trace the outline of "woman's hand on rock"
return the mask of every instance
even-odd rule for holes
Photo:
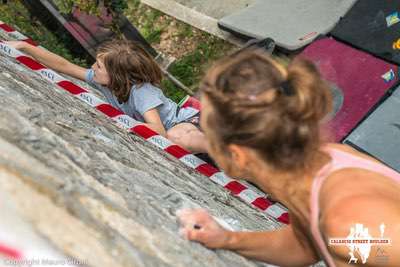
[[[225,229],[217,223],[213,217],[204,209],[183,209],[176,212],[181,225],[180,234],[185,238],[189,240],[198,242],[204,245],[209,248],[216,249],[220,249],[225,248],[228,244],[231,237],[232,232]]]

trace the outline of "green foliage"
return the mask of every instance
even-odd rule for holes
[[[180,21],[176,21],[176,26],[178,30],[177,35],[172,38],[187,39],[195,39],[192,41],[198,44],[194,51],[179,58],[169,67],[169,71],[179,80],[194,91],[197,90],[198,84],[205,71],[212,62],[224,55],[234,47],[224,41],[204,32],[194,34],[193,27]],[[124,12],[127,17],[139,30],[148,42],[156,46],[160,44],[162,33],[168,30],[171,24],[172,18],[165,16],[160,12],[140,3],[140,0],[128,0],[128,9]],[[167,95],[173,100],[178,101],[184,97],[185,93],[170,81],[165,79],[162,84]]]
[[[195,38],[194,42],[197,43],[197,47],[191,52],[178,59],[170,66],[169,71],[177,78],[187,86],[196,91],[199,82],[205,71],[213,61],[228,53],[233,47],[222,40],[205,33],[194,34],[193,28],[190,25],[177,21],[178,35],[179,38]],[[33,21],[28,12],[21,3],[21,0],[8,1],[8,4],[0,4],[0,20],[10,24],[42,45],[52,52],[56,53],[77,64],[87,67],[88,65],[85,60],[74,57],[69,50],[66,42],[59,39],[45,28],[39,21]],[[140,31],[149,43],[156,44],[160,43],[161,34],[167,30],[171,23],[172,19],[158,11],[141,4],[139,0],[109,1],[104,0],[104,4],[108,5],[115,12],[122,10],[129,19]],[[63,12],[69,13],[75,5],[85,11],[92,14],[98,14],[98,3],[103,2],[102,0],[53,0]],[[162,86],[165,91],[166,95],[178,102],[187,94],[167,79],[163,79]]]
[[[107,8],[111,12],[116,13],[120,13],[124,11],[128,6],[127,1],[125,0],[105,0],[101,1],[97,0],[96,1],[90,0],[53,0],[54,2],[62,12],[68,14],[72,12],[74,8],[78,8],[83,11],[89,14],[99,15],[101,7]]]
[[[194,36],[193,27],[188,24],[184,23],[180,23],[176,26],[178,26],[179,32],[179,36],[184,37],[190,38]]]
[[[203,40],[198,44],[196,49],[191,53],[186,55],[172,64],[169,69],[170,72],[186,85],[193,88],[195,92],[199,82],[205,71],[210,65],[212,62],[221,57],[232,47],[223,41],[217,38],[210,35],[204,33],[204,35],[208,35],[207,38],[203,38]]]
[[[111,2],[109,5],[112,11],[113,9],[115,12],[122,13],[126,8],[127,10],[128,5],[126,1],[127,0],[116,0],[112,1],[108,1]]]
[[[186,96],[186,92],[179,88],[172,82],[169,79],[165,78],[162,82],[161,87],[163,88],[165,95],[177,103],[178,103]]]
[[[136,0],[132,0],[134,1],[129,1],[129,5],[127,10],[125,12],[126,17],[135,25],[146,40],[151,44],[155,44],[161,42],[161,34],[166,30],[169,25],[170,19],[166,19],[163,23],[157,23],[159,18],[164,14],[159,11],[154,9],[151,9],[145,6],[140,4],[140,1]]]
[[[77,8],[82,11],[88,14],[99,16],[101,16],[104,7],[109,13],[113,14],[113,20],[111,24],[107,26],[107,27],[119,36],[122,34],[118,26],[118,18],[119,18],[118,14],[121,14],[124,10],[128,8],[127,0],[67,0],[53,0],[53,1],[61,12],[65,14],[71,14],[75,8]]]
[[[100,16],[101,12],[104,8],[110,13],[115,14],[114,17],[118,18],[117,14],[121,14],[124,10],[128,8],[127,0],[51,0],[57,7],[61,13],[67,14],[71,14],[75,8],[77,8],[85,13],[93,15]],[[115,25],[110,25],[110,27],[113,31]]]
[[[32,20],[29,13],[19,0],[14,0],[16,1],[11,1],[7,4],[0,4],[0,20],[1,20],[9,24],[18,30],[22,33],[30,37],[35,41],[44,47],[53,52],[62,56],[72,62],[79,65],[87,67],[87,63],[84,59],[80,59],[73,56],[68,49],[66,45],[62,42],[51,32],[46,29],[40,22]]]

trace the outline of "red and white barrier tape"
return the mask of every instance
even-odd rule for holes
[[[19,51],[9,46],[4,43],[0,42],[0,52],[14,58],[21,63],[39,74],[45,79],[57,85],[72,94],[117,122],[118,125],[133,133],[138,135],[177,158],[185,164],[211,179],[211,180],[227,189],[234,195],[272,217],[285,224],[289,224],[289,216],[285,207],[278,203],[273,203],[264,196],[257,193],[250,189],[244,184],[230,178],[221,171],[200,159],[184,149],[150,129],[142,123],[135,120],[97,97],[81,87],[67,80],[63,77],[52,70],[48,69],[43,65]],[[15,38],[16,36],[29,43],[34,43],[30,39],[14,30],[9,26],[0,21],[0,28]]]
[[[15,30],[8,25],[1,21],[0,22],[0,29],[7,33],[7,35],[8,35],[13,38],[22,41],[24,41],[33,45],[37,46],[37,44],[30,38]]]

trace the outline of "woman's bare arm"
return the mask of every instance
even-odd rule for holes
[[[234,232],[223,229],[206,211],[201,210],[185,210],[177,213],[183,226],[181,232],[187,239],[199,242],[209,248],[220,249],[226,249],[234,251],[246,257],[265,262],[281,266],[307,266],[319,260],[310,247],[304,247],[300,242],[295,234],[291,225],[285,227],[279,230],[264,232]]]
[[[230,236],[229,241],[224,248],[235,251],[240,254],[246,257],[280,266],[307,266],[317,262],[318,258],[314,254],[310,248],[306,248],[299,242],[294,233],[292,226],[287,226],[279,230],[266,232],[230,232]]]

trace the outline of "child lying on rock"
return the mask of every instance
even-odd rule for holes
[[[95,63],[88,69],[78,66],[55,54],[22,41],[10,41],[6,43],[30,55],[51,69],[85,81],[101,91],[111,105],[135,119],[140,121],[153,130],[192,152],[200,153],[207,151],[207,142],[203,134],[198,127],[199,112],[194,109],[180,109],[177,104],[165,96],[159,87],[162,77],[162,72],[160,68],[150,55],[139,45],[132,41],[120,40],[115,40],[105,43],[98,49]]]

